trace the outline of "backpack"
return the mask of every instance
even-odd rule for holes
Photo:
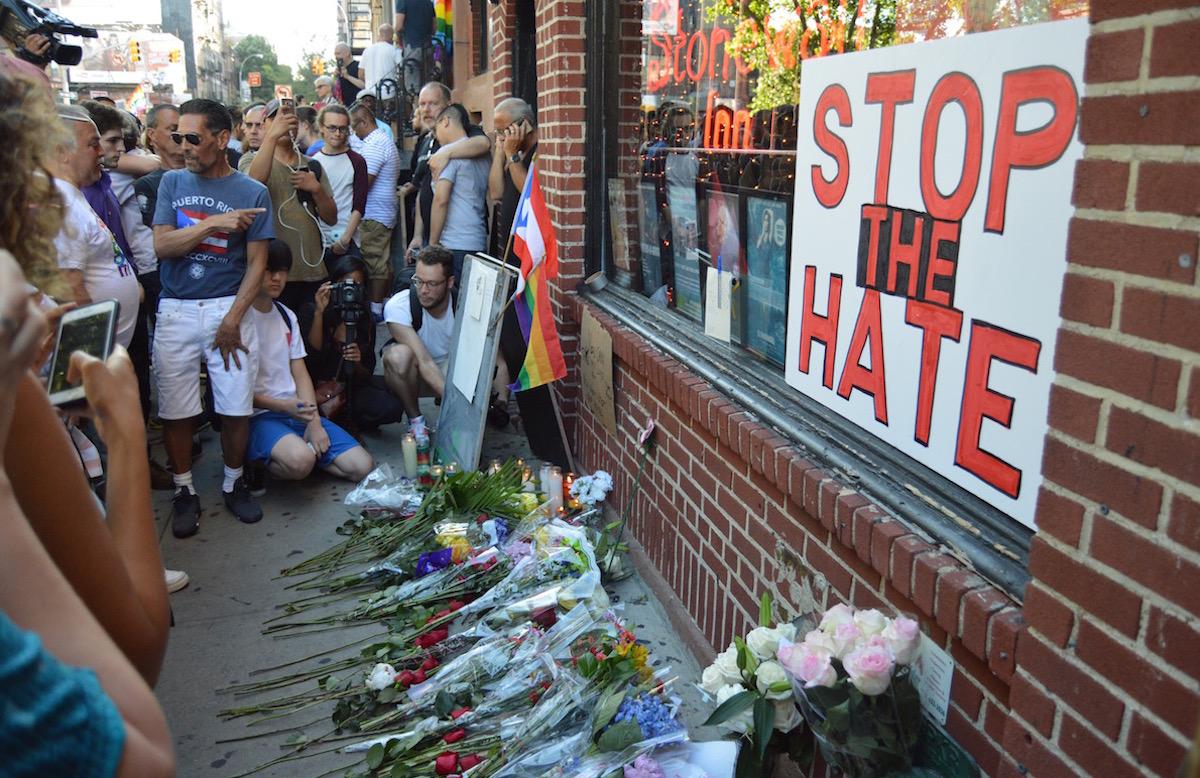
[[[423,322],[423,308],[420,303],[418,295],[413,292],[415,291],[410,285],[409,290],[409,297],[410,311],[413,330],[419,332]],[[452,308],[457,309],[458,291],[458,287],[452,287],[450,291]]]

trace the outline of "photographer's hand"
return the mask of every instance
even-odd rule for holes
[[[332,282],[326,282],[320,286],[314,296],[315,311],[322,313],[327,309],[330,299],[332,286]]]
[[[346,361],[355,364],[360,363],[362,358],[360,349],[357,343],[351,343],[343,345],[343,356]]]
[[[51,39],[38,33],[32,33],[26,36],[22,45],[25,50],[33,55],[41,57],[50,49]]]

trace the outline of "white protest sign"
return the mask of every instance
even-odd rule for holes
[[[788,383],[892,446],[1032,528],[1053,370],[1075,162],[1083,155],[1076,133],[1088,23],[1077,19],[805,61],[801,91],[786,364]]]

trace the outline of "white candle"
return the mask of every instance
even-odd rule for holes
[[[549,495],[549,481],[551,468],[552,466],[548,463],[543,463],[540,471],[539,482],[540,492]]]
[[[415,479],[417,475],[417,449],[415,437],[411,434],[406,434],[402,440],[402,451],[406,476],[411,479]]]
[[[545,489],[550,505],[551,514],[557,513],[563,504],[563,478],[561,469],[556,466],[549,469],[548,483]]]

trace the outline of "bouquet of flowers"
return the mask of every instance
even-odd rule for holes
[[[793,687],[779,656],[780,646],[789,645],[796,635],[796,627],[788,622],[772,626],[772,604],[769,595],[763,595],[760,606],[759,625],[743,638],[739,637],[703,671],[700,687],[706,694],[715,697],[718,706],[706,721],[705,726],[722,726],[748,740],[740,751],[737,769],[738,778],[767,774],[768,750],[788,753],[797,763],[805,761],[807,740],[799,730],[802,724],[793,692]]]
[[[603,501],[613,486],[613,480],[610,474],[602,470],[598,470],[590,475],[577,478],[572,484],[569,492],[571,497],[577,500],[583,505],[591,507]]]
[[[799,707],[815,736],[825,760],[851,776],[873,776],[910,768],[917,742],[921,716],[919,696],[911,677],[910,666],[919,651],[920,635],[917,623],[906,617],[889,618],[877,610],[855,610],[839,603],[825,612],[818,628],[808,632],[801,643],[781,639],[777,651],[778,661],[790,676]]]

